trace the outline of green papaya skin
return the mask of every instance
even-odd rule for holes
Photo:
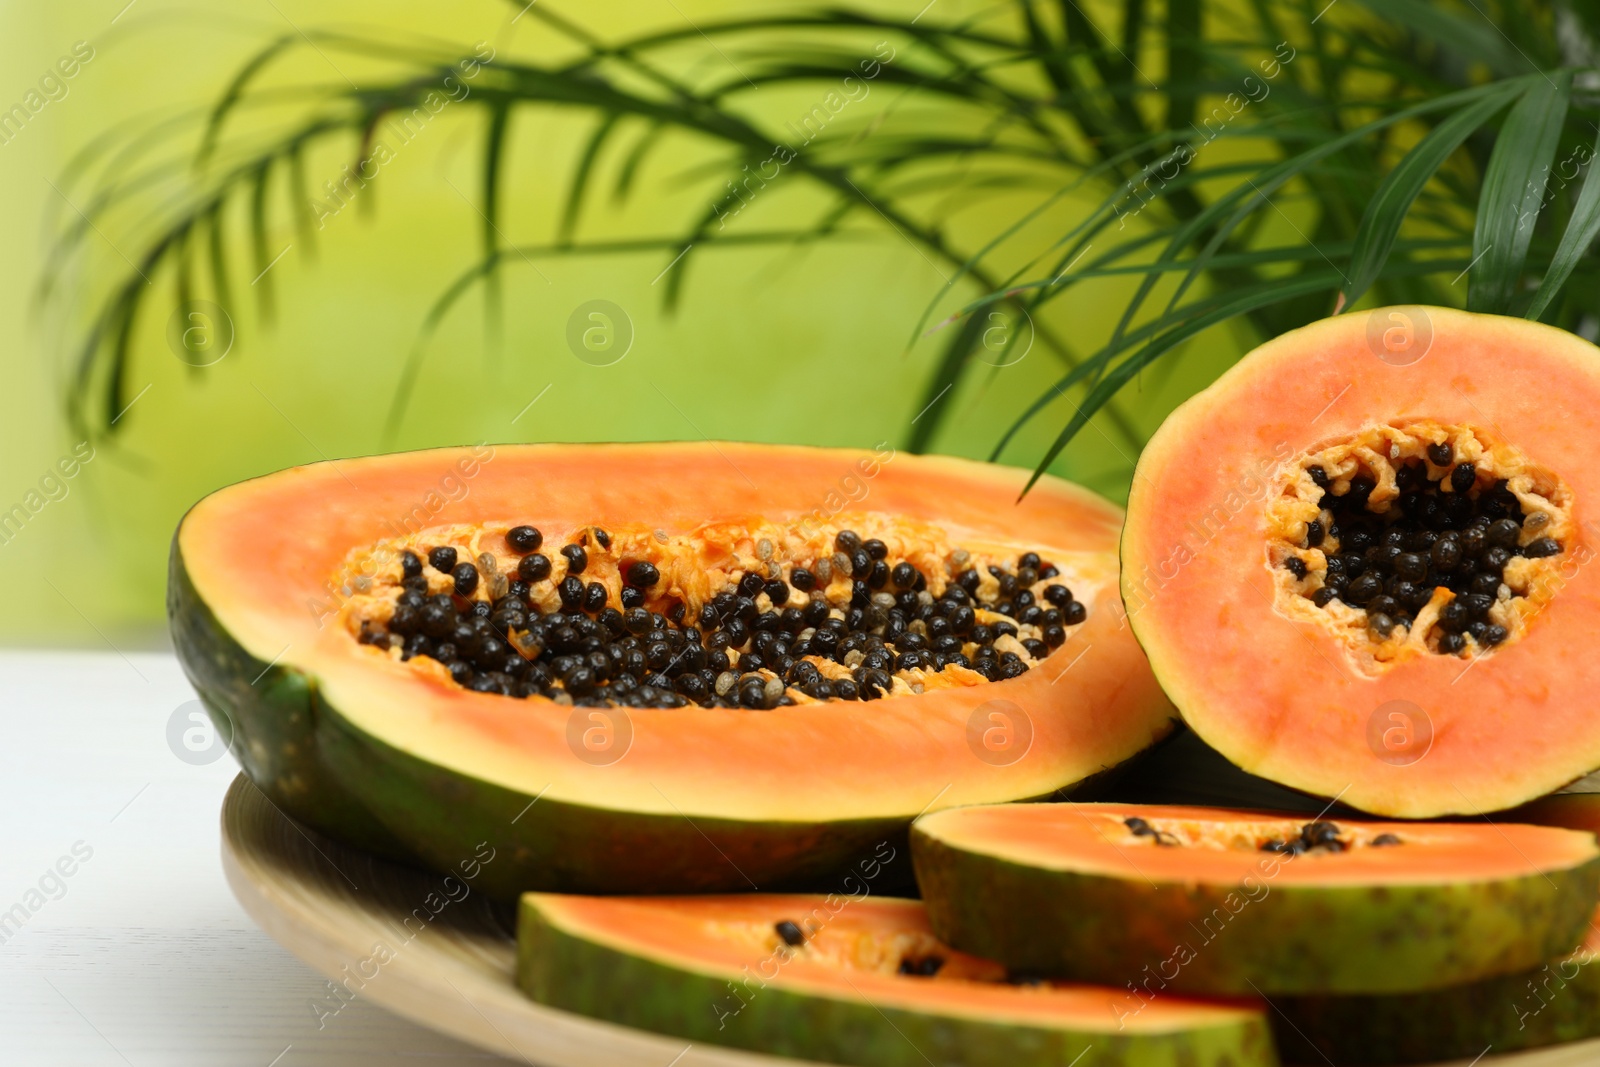
[[[896,881],[909,883],[905,819],[864,819],[825,824],[748,821],[673,814],[663,816],[578,804],[512,790],[420,759],[358,729],[329,707],[323,707],[317,721],[316,746],[325,767],[360,798],[363,808],[408,841],[419,858],[437,870],[449,870],[480,841],[490,842],[498,851],[496,863],[484,870],[480,884],[491,897],[512,902],[524,891],[660,893],[762,890],[811,884],[871,854],[879,842],[888,842],[897,849]]]
[[[1427,1063],[1535,1048],[1600,1036],[1600,960],[1592,946],[1529,971],[1433,991],[1399,996],[1290,997],[1274,998],[1273,1026],[1280,1049],[1290,1062],[1321,1063],[1324,1056],[1341,1066]]]
[[[1576,951],[1526,971],[1423,993],[1397,996],[1288,997],[1276,999],[1273,1025],[1281,1048],[1310,1063],[1327,1057],[1341,1064],[1407,1064],[1535,1048],[1600,1036],[1600,926],[1593,920],[1585,942]],[[1600,823],[1600,794],[1573,793],[1549,797],[1495,817],[1502,822],[1523,822],[1592,832]]]
[[[410,852],[354,796],[324,758],[317,737],[317,724],[322,715],[314,682],[299,670],[261,661],[244,649],[218,622],[210,607],[201,599],[187,573],[175,535],[169,559],[168,615],[177,658],[220,734],[230,739],[230,750],[255,785],[286,814],[334,838],[392,859],[410,860]]]

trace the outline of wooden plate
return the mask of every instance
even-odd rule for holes
[[[457,881],[447,894],[443,877],[395,864],[333,841],[289,819],[241,773],[226,793],[222,814],[222,863],[228,882],[244,909],[267,933],[305,963],[358,996],[420,1024],[507,1057],[549,1067],[793,1067],[798,1061],[690,1043],[544,1007],[526,998],[513,983],[515,951],[512,913]]]
[[[798,1067],[799,1061],[686,1042],[543,1007],[526,998],[513,983],[515,949],[512,913],[459,883],[447,893],[443,877],[391,863],[326,838],[288,818],[241,773],[228,790],[222,810],[222,863],[228,882],[244,909],[266,932],[305,963],[358,996],[420,1024],[488,1050],[541,1067]],[[1461,1067],[1575,1067],[1600,1063],[1600,1039],[1542,1050],[1456,1062]]]

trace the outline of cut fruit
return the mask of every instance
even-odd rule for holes
[[[1600,671],[1587,646],[1600,624],[1600,577],[1583,565],[1594,557],[1583,508],[1600,497],[1600,470],[1591,459],[1600,439],[1574,430],[1573,413],[1600,405],[1600,350],[1573,335],[1537,323],[1434,308],[1388,308],[1321,321],[1262,345],[1175,412],[1152,438],[1134,476],[1122,552],[1124,600],[1131,626],[1185,720],[1208,744],[1251,773],[1373,813],[1410,818],[1501,810],[1550,792],[1600,765],[1600,720],[1587,711]]]
[[[920,903],[870,896],[865,881],[855,895],[755,895],[685,898],[596,898],[529,893],[521,899],[517,982],[532,999],[554,1007],[682,1038],[810,1060],[862,1065],[1052,1067],[1081,1061],[1098,1065],[1241,1066],[1277,1063],[1258,1003],[1187,1000],[1171,996],[1143,1005],[1119,990],[1070,985],[1010,984],[1000,965],[950,950],[931,935]]]
[[[910,835],[916,874],[935,933],[959,949],[999,961],[1015,971],[1095,982],[1154,996],[1163,991],[1260,994],[1413,991],[1527,969],[1570,950],[1580,941],[1600,890],[1600,848],[1593,834],[1539,826],[1306,821],[1278,814],[1201,808],[1107,804],[986,805],[943,811],[919,818]]]
[[[1339,1064],[1410,1064],[1457,1058],[1470,1060],[1489,1051],[1500,1053],[1600,1036],[1600,910],[1596,911],[1583,944],[1575,951],[1526,971],[1416,994],[1383,996],[1287,997],[1273,1001],[1278,1011],[1271,1019],[1281,1049],[1292,1062],[1314,1063],[1327,1059]],[[1600,795],[1573,794],[1550,797],[1505,814],[1506,819],[1600,833]]]
[[[503,898],[530,888],[614,892],[705,891],[800,884],[846,866],[930,806],[1046,796],[1116,767],[1170,731],[1176,718],[1114,608],[1120,511],[1084,489],[1046,480],[1018,504],[1023,472],[950,459],[756,445],[672,444],[480,447],[373,457],[297,468],[218,491],[188,513],[174,541],[169,606],[179,656],[210,709],[230,721],[235,750],[249,775],[285,811],[339,838],[453,869],[486,841],[497,849],[479,884]]]

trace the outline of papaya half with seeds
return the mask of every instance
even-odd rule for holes
[[[585,897],[530,893],[521,899],[517,983],[531,998],[547,1005],[681,1038],[815,1061],[888,1067],[1055,1067],[1072,1064],[1124,1067],[1266,1067],[1278,1063],[1259,1001],[1212,1001],[1166,997],[1136,1018],[1118,1019],[1119,991],[1089,986],[1012,982],[1002,966],[950,950],[933,936],[917,901],[856,894],[651,898]]]
[[[1600,1036],[1600,904],[1581,944],[1576,950],[1527,970],[1470,983],[1407,995],[1277,998],[1272,1022],[1279,1047],[1292,1062],[1333,1062],[1352,1065],[1407,1064],[1479,1057]],[[1600,794],[1568,794],[1549,797],[1505,814],[1505,819],[1600,833]]]
[[[1600,661],[1586,650],[1600,628],[1600,569],[1590,567],[1596,534],[1589,517],[1600,493],[1592,412],[1600,409],[1600,350],[1574,335],[1537,323],[1442,308],[1386,308],[1323,320],[1264,344],[1177,410],[1153,436],[1135,471],[1122,547],[1124,600],[1129,621],[1167,692],[1197,735],[1245,771],[1376,814],[1412,818],[1503,810],[1548,793],[1600,766],[1600,720],[1592,712]]]
[[[1600,846],[1592,833],[1533,825],[1289,819],[1282,814],[1179,806],[1062,803],[985,805],[929,813],[912,825],[911,841],[916,874],[934,933],[957,949],[1000,962],[1013,971],[1097,983],[1125,990],[1127,1012],[1133,1016],[1169,993],[1263,995],[1412,992],[1526,970],[1572,950],[1581,941],[1600,889]]]
[[[798,884],[841,869],[904,831],[918,813],[957,804],[1048,796],[1116,767],[1170,732],[1176,717],[1115,608],[1120,510],[1083,489],[1048,478],[1018,503],[1023,473],[954,459],[791,447],[706,443],[449,449],[307,465],[217,491],[192,508],[173,541],[169,606],[179,657],[250,777],[284,811],[337,838],[450,870],[484,841],[497,849],[483,884],[506,899],[525,889],[607,892],[716,891]]]

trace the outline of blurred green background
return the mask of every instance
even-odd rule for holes
[[[433,3],[277,0],[229,5],[110,0],[72,5],[6,5],[0,15],[0,109],[21,101],[82,41],[94,55],[0,150],[0,310],[9,349],[0,412],[0,510],[56,492],[0,550],[0,575],[19,607],[0,622],[0,642],[130,648],[162,643],[167,542],[184,509],[213,488],[289,465],[383,450],[475,441],[563,441],[725,438],[856,446],[906,442],[939,347],[937,338],[910,343],[919,316],[950,275],[879,219],[854,218],[858,237],[804,248],[715,249],[692,262],[677,311],[663,313],[661,276],[670,252],[507,261],[501,336],[492,343],[477,292],[457,306],[427,343],[416,394],[390,443],[383,428],[400,370],[434,299],[479,257],[480,113],[448,109],[392,158],[349,208],[324,219],[314,250],[287,228],[269,238],[286,249],[270,269],[276,318],[260,321],[242,254],[235,275],[235,344],[219,363],[199,372],[175,357],[165,337],[177,297],[161,276],[136,332],[126,409],[114,442],[96,441],[92,460],[60,488],[46,476],[81,443],[64,418],[65,383],[85,317],[69,301],[40,306],[36,287],[52,236],[85,209],[87,192],[62,178],[73,154],[105,133],[209,107],[241,63],[271,37],[312,27],[363,27],[442,38],[465,55],[481,40],[508,57],[555,48],[548,30],[503,2]],[[512,120],[502,229],[511,243],[548,242],[590,117],[523,109]],[[945,397],[936,451],[984,457],[1022,407],[1060,374],[1063,365],[1037,345],[1018,363],[969,376]],[[590,239],[670,234],[704,209],[717,192],[692,173],[701,148],[684,140],[647,166],[625,206],[596,198],[581,232]],[[1181,360],[1123,393],[1121,406],[1141,433],[1242,350],[1239,337],[1214,329]],[[751,0],[642,0],[556,7],[603,37],[752,11]],[[1137,450],[1098,417],[1052,468],[1120,500]],[[567,320],[581,303],[611,300],[630,317],[635,339],[625,359],[599,367],[576,358],[566,343]],[[970,248],[1038,202],[1036,193],[928,201],[957,243]],[[1103,333],[1118,307],[1100,290],[1055,301],[1051,323],[1068,340]],[[96,228],[68,287],[126,270],[133,250],[111,225]],[[305,48],[285,67],[284,79],[361,81],[361,61]],[[1004,460],[1031,468],[1070,411],[1065,402],[1012,443]],[[800,180],[762,192],[763,225],[779,226],[811,196]],[[896,123],[895,90],[883,84],[855,104],[852,121]],[[765,90],[757,106],[780,116],[806,110],[819,89]],[[310,153],[312,183],[338,175],[355,145]],[[1068,225],[1102,194],[1062,200],[1051,218]],[[945,294],[942,314],[981,291],[967,282]],[[881,0],[854,6],[913,14],[925,4]],[[979,10],[955,0],[940,0],[942,18]]]

